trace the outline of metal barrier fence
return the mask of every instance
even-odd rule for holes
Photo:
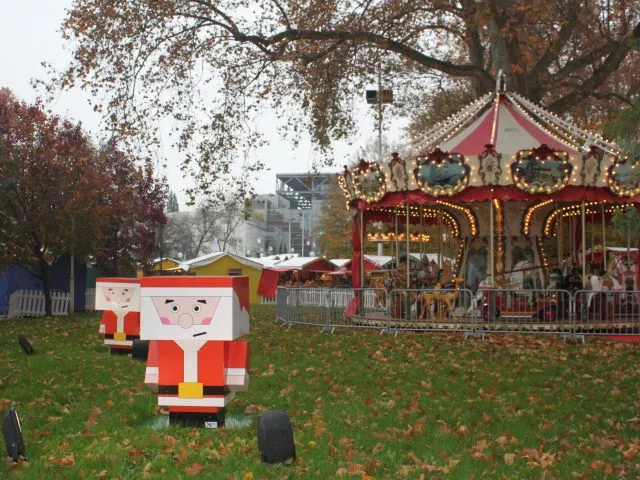
[[[576,335],[602,334],[615,335],[640,335],[640,313],[639,308],[640,292],[634,291],[582,291],[576,292],[573,303],[575,311],[575,326],[574,331]]]
[[[384,289],[366,288],[358,289],[294,288],[278,287],[276,306],[277,319],[286,324],[308,324],[331,330],[341,327],[358,328],[377,328],[387,331],[419,330],[432,331],[458,331],[468,333],[548,333],[574,336],[595,335],[640,335],[640,291],[579,291],[573,294],[565,290],[515,290],[481,289],[474,293],[470,290],[422,289],[392,290],[387,293]]]
[[[485,332],[505,332],[520,333],[527,332],[572,334],[572,298],[570,292],[563,290],[512,290],[480,289],[476,296],[480,313],[475,329]]]
[[[469,331],[474,329],[474,325],[478,313],[474,299],[474,295],[470,290],[464,289],[404,289],[402,290],[392,290],[389,294],[389,307],[387,312],[389,317],[389,328],[396,331],[403,330]]]

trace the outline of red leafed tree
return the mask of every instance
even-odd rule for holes
[[[114,275],[133,272],[137,263],[145,264],[154,252],[156,229],[166,222],[163,212],[167,191],[164,181],[155,180],[151,166],[137,166],[131,157],[122,153],[112,143],[97,151],[79,125],[47,114],[39,107],[19,102],[7,89],[0,91],[0,265],[22,265],[43,281],[47,313],[51,315],[51,265],[61,255],[72,252],[76,258],[96,257],[105,274]]]
[[[47,314],[51,314],[51,288],[50,273],[51,265],[57,258],[73,249],[81,257],[90,252],[99,227],[101,214],[95,207],[100,187],[94,188],[102,180],[93,161],[93,148],[79,125],[46,115],[41,108],[18,102],[7,89],[0,91],[0,265],[22,265],[43,281]]]
[[[134,273],[139,266],[145,268],[149,263],[156,250],[156,236],[158,231],[166,222],[164,208],[168,193],[168,187],[164,181],[158,181],[154,178],[152,169],[149,165],[138,166],[129,155],[120,150],[111,142],[99,149],[97,157],[102,172],[109,180],[108,185],[99,203],[108,211],[96,245],[95,261],[104,275],[114,276]]]

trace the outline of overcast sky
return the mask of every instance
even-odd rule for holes
[[[71,0],[0,0],[0,9],[3,19],[0,29],[0,87],[8,87],[21,101],[34,102],[37,93],[30,84],[33,78],[43,79],[45,74],[40,62],[46,61],[61,70],[67,63],[71,52],[65,49],[60,33],[60,26],[65,15],[65,9],[71,5]],[[315,154],[308,141],[303,141],[298,149],[278,137],[273,118],[264,118],[261,123],[269,130],[265,132],[271,145],[254,154],[266,159],[270,169],[256,183],[257,193],[275,193],[277,173],[304,173],[311,170]],[[87,97],[83,92],[74,91],[62,94],[52,107],[55,113],[66,116],[76,121],[81,121],[87,129],[95,134],[99,133],[99,119],[88,106]],[[337,171],[364,145],[357,142],[368,143],[376,137],[375,122],[368,113],[363,91],[361,132],[371,132],[371,135],[362,134],[350,146],[346,142],[335,146],[335,167],[324,171]],[[160,169],[158,173],[167,175],[171,187],[178,195],[181,209],[185,209],[184,181],[179,170],[179,158],[173,152],[163,152],[167,160],[167,170]],[[403,143],[401,129],[395,128],[393,134],[385,134],[385,139],[393,143]]]

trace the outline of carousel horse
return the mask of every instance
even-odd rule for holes
[[[454,290],[441,292],[439,283],[434,293],[434,298],[437,302],[438,306],[438,316],[441,321],[445,316],[449,317],[454,315],[456,301],[459,297],[460,293],[460,288],[464,282],[464,278],[458,277],[453,277]]]
[[[440,286],[436,284],[436,289],[432,290],[426,291],[421,292],[420,297],[421,308],[420,313],[420,318],[426,319],[428,314],[430,317],[432,313],[431,310],[431,306],[436,297],[436,295],[439,290]]]
[[[389,293],[394,289],[403,288],[401,273],[396,270],[389,275],[387,274],[383,277],[373,277],[370,281],[370,286],[375,289],[374,296],[374,306],[377,308],[386,308],[386,299]]]
[[[533,277],[532,272],[533,266],[530,260],[521,260],[515,264],[512,270],[511,275],[511,281],[517,283],[520,289],[524,289],[533,288]]]

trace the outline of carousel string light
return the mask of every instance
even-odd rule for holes
[[[546,200],[537,203],[528,207],[523,217],[521,230],[523,235],[530,235],[530,228],[532,220],[534,215],[537,210],[546,206],[553,202],[551,200]]]
[[[414,177],[419,187],[423,192],[436,197],[445,195],[452,196],[464,190],[468,186],[470,169],[466,163],[463,155],[455,153],[448,153],[436,148],[435,150],[426,155],[419,157],[416,162],[416,166],[413,171]],[[457,166],[459,170],[456,174],[458,177],[453,185],[446,185],[433,184],[430,177],[434,174],[430,171],[424,172],[422,167],[430,167],[432,166],[441,169],[445,167]],[[453,175],[448,174],[450,178]]]
[[[569,161],[567,152],[552,150],[547,145],[543,145],[535,150],[521,150],[516,153],[516,159],[511,166],[513,183],[522,190],[532,194],[544,193],[549,194],[559,191],[569,183],[573,166]],[[560,162],[559,167],[546,169],[552,172],[546,174],[556,180],[554,184],[529,181],[528,177],[535,178],[536,174],[544,173],[543,168],[550,161]],[[556,171],[562,175],[559,179],[553,175],[552,171]]]
[[[549,263],[547,255],[545,250],[544,247],[543,237],[541,236],[536,236],[536,242],[538,250],[542,259],[544,273],[545,277],[547,277],[549,273]]]
[[[458,221],[450,212],[431,207],[424,207],[422,216],[423,218],[434,219],[441,215],[443,224],[448,226],[452,231],[452,236],[457,239],[460,235],[460,225]],[[368,207],[364,210],[381,212],[390,216],[397,214],[406,215],[406,210],[395,207],[373,208]],[[420,209],[414,205],[409,208],[410,218],[417,220],[420,218]]]
[[[543,233],[545,237],[555,237],[557,234],[557,222],[559,218],[565,218],[579,216],[582,214],[582,203],[581,202],[562,207],[551,212],[545,217],[543,224]],[[611,204],[607,202],[592,201],[590,202],[585,202],[585,214],[587,215],[600,213],[603,209],[593,208],[599,206],[603,203],[605,204],[604,213],[612,213],[618,210],[627,208],[633,204]]]
[[[406,234],[403,232],[398,234],[397,240],[396,237],[395,232],[377,232],[375,233],[370,233],[366,236],[368,241],[377,242],[395,242],[396,240],[401,241],[406,241]],[[417,234],[409,233],[409,241],[413,243],[428,243],[430,240],[430,236],[426,234]]]
[[[374,203],[380,200],[386,193],[386,176],[380,167],[377,162],[366,162],[362,159],[352,173],[354,186],[358,198],[362,199],[367,203]]]
[[[587,151],[591,143],[594,143],[601,148],[611,154],[618,154],[619,150],[618,146],[613,142],[607,141],[601,134],[584,130],[554,115],[539,105],[536,104],[516,93],[509,93],[508,96],[513,102],[531,111],[539,117],[544,119],[556,128],[565,130],[567,135],[571,137],[575,141],[579,139],[583,142],[582,149]],[[560,141],[559,137],[553,137]],[[573,149],[579,150],[577,147]]]
[[[502,202],[498,199],[494,199],[493,204],[495,211],[495,216],[496,222],[495,226],[497,243],[497,264],[496,268],[498,272],[503,271],[504,267],[505,248],[504,225],[504,211]]]
[[[462,213],[466,216],[469,225],[470,231],[471,236],[475,237],[478,233],[478,227],[477,218],[474,212],[469,208],[464,206],[441,200],[437,200],[436,204],[444,206],[452,209]]]
[[[511,100],[514,107],[532,123],[560,143],[575,151],[580,151],[581,147],[574,141],[573,137],[568,138],[561,136],[563,133],[554,123],[550,123],[554,128],[554,132],[536,120],[516,99],[513,94],[507,94],[508,98]],[[539,117],[541,116],[532,110]]]
[[[419,152],[432,149],[435,146],[447,140],[471,121],[475,119],[477,113],[485,107],[490,101],[492,97],[493,93],[489,93],[471,103],[455,114],[438,123],[433,127],[422,135],[420,141],[412,142],[411,147],[415,152]],[[429,139],[428,143],[422,139]],[[443,136],[447,138],[442,140]]]
[[[455,276],[460,276],[460,271],[462,264],[462,259],[465,249],[465,245],[466,241],[463,237],[459,242],[457,251],[456,256],[454,260],[453,271]]]
[[[630,166],[628,166],[629,172],[627,173],[619,172],[618,170],[622,165],[627,166],[627,162],[631,159],[626,155],[621,161],[617,156],[613,161],[612,165],[608,168],[608,172],[606,182],[610,190],[620,197],[632,197],[640,194],[640,161],[636,160],[632,162]],[[622,182],[617,178],[620,173],[627,176],[626,182]]]

